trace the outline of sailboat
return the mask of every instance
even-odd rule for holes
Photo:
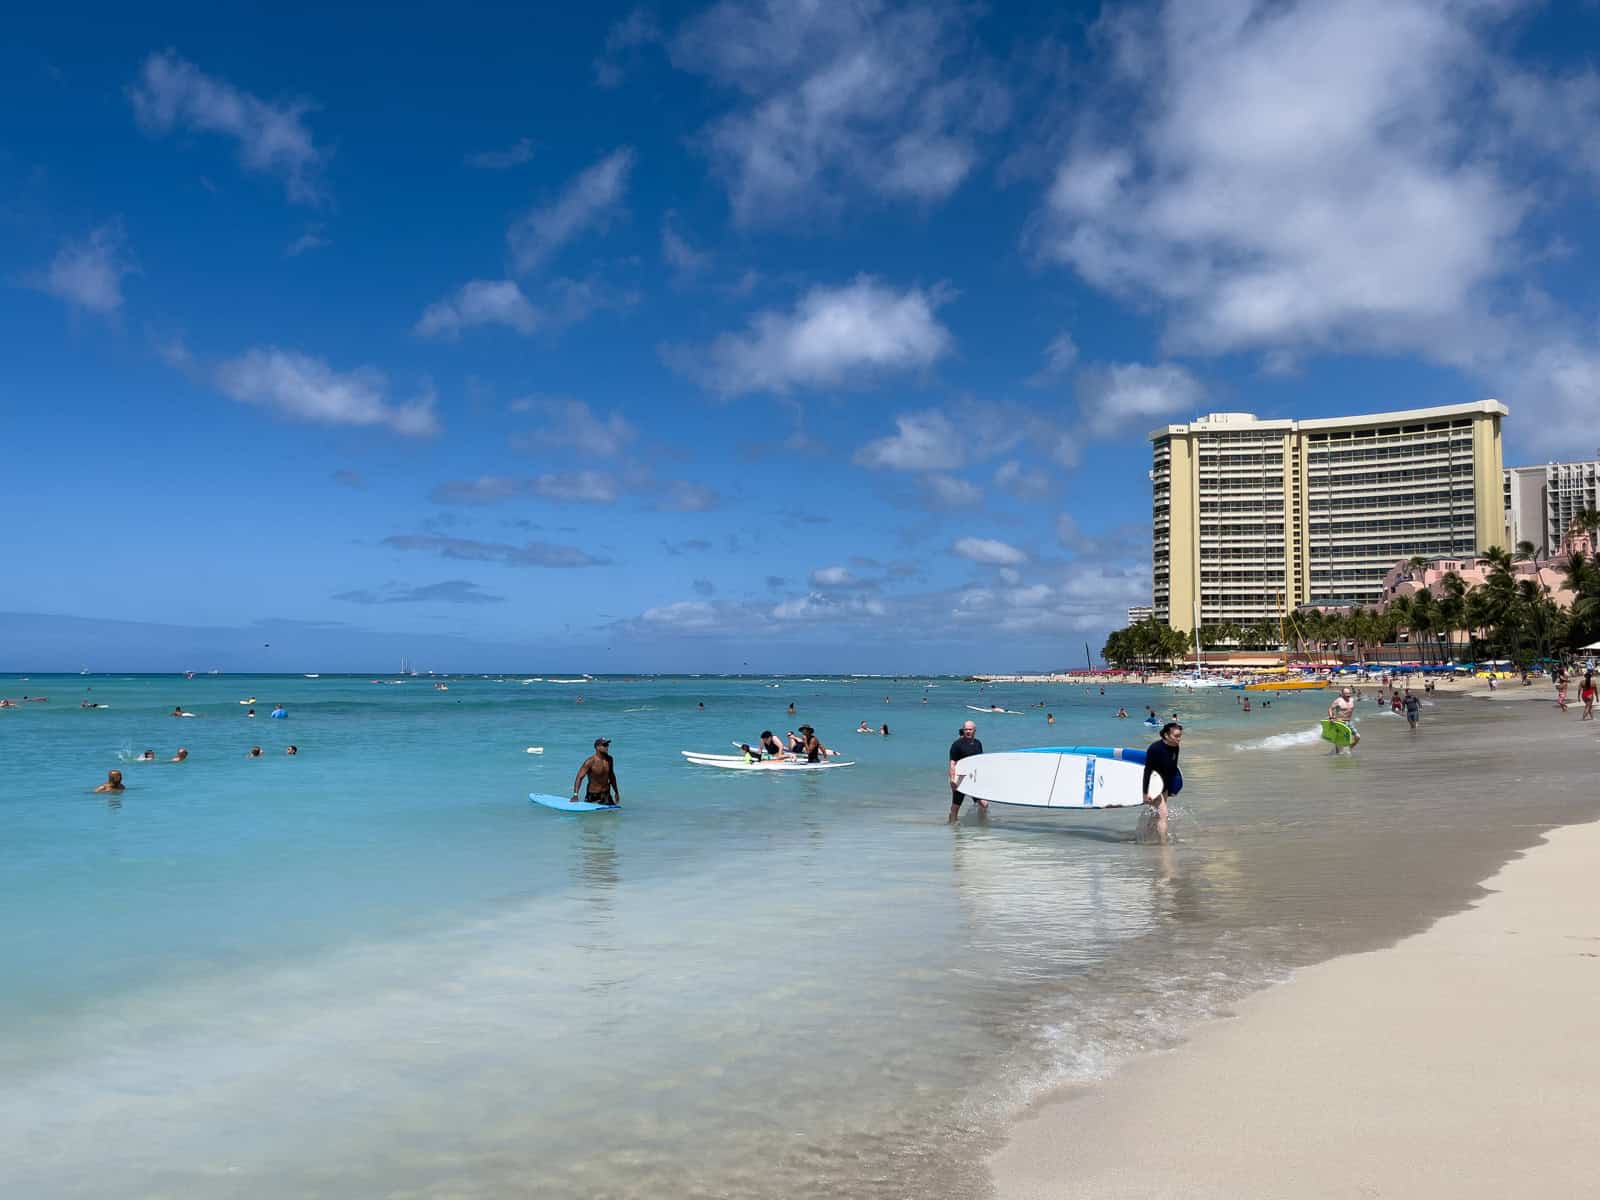
[[[1195,672],[1172,676],[1165,681],[1165,686],[1191,689],[1234,686],[1228,681],[1205,673],[1203,658],[1202,630],[1198,599],[1194,605],[1194,634],[1196,654],[1196,667]]]
[[[1254,681],[1244,685],[1245,692],[1270,692],[1316,690],[1328,687],[1328,680],[1289,676],[1289,656],[1284,629],[1285,615],[1280,592],[1279,598],[1280,620],[1280,640],[1284,647],[1284,664],[1274,670],[1272,677]]]

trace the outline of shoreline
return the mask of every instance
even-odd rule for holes
[[[1571,1119],[1600,1109],[1600,1043],[1591,1036],[1589,1008],[1600,989],[1600,918],[1590,904],[1592,864],[1600,854],[1600,821],[1552,827],[1479,884],[1485,895],[1387,948],[1342,955],[1313,965],[1239,1003],[1233,1016],[1204,1022],[1175,1049],[1136,1058],[1104,1082],[1071,1087],[1039,1101],[1013,1127],[1011,1139],[989,1159],[997,1195],[1004,1200],[1085,1197],[1481,1196],[1582,1194],[1593,1186],[1593,1167]]]

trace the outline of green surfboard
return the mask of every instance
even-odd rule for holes
[[[1324,719],[1321,724],[1321,735],[1323,739],[1328,741],[1339,747],[1347,747],[1352,745],[1354,738],[1353,731],[1349,725],[1343,722],[1330,719]]]

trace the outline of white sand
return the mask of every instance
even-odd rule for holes
[[[1244,1003],[1235,1019],[1209,1023],[1180,1049],[1140,1060],[1103,1085],[1080,1089],[1047,1103],[1015,1128],[1012,1140],[992,1161],[999,1196],[1007,1200],[1038,1197],[1306,1197],[1507,1198],[1600,1196],[1600,1165],[1595,1126],[1600,1114],[1600,823],[1563,828],[1486,883],[1495,894],[1391,949],[1324,962]]]

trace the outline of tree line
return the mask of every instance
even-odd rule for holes
[[[1472,589],[1454,570],[1443,575],[1438,596],[1429,589],[1391,600],[1382,610],[1360,608],[1342,611],[1301,610],[1292,615],[1293,640],[1312,656],[1350,655],[1362,661],[1386,646],[1399,648],[1402,633],[1408,649],[1424,664],[1503,658],[1523,668],[1541,660],[1562,658],[1600,639],[1600,553],[1570,552],[1559,565],[1575,598],[1570,608],[1560,608],[1536,576],[1516,576],[1515,563],[1535,559],[1535,547],[1524,541],[1512,552],[1489,547],[1480,556],[1490,564],[1486,580]],[[1150,619],[1110,633],[1101,652],[1105,662],[1122,669],[1168,666],[1193,650],[1193,636]],[[1247,624],[1219,623],[1202,627],[1203,646],[1277,651],[1285,647],[1277,622],[1268,620]],[[1591,508],[1580,514],[1576,522],[1592,534],[1600,527],[1600,513]],[[1407,563],[1412,570],[1422,571],[1429,561],[1418,556]]]

